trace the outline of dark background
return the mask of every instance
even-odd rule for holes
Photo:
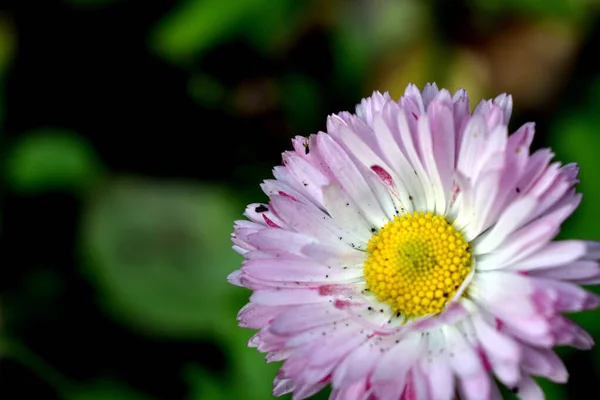
[[[235,313],[247,300],[249,292],[226,284],[225,276],[240,265],[240,257],[230,250],[229,233],[247,203],[265,200],[258,183],[269,177],[291,137],[323,131],[327,114],[349,109],[376,89],[399,97],[409,81],[422,87],[429,80],[453,91],[464,86],[473,104],[502,92],[513,93],[515,108],[511,128],[533,119],[538,127],[534,148],[552,146],[561,161],[580,163],[584,203],[560,233],[563,237],[593,239],[600,237],[597,221],[600,186],[598,161],[600,81],[600,13],[594,1],[531,0],[397,1],[194,0],[166,1],[116,0],[0,1],[0,294],[2,325],[0,336],[0,396],[5,399],[143,400],[156,399],[268,399],[277,365],[266,365],[261,355],[245,346],[251,332],[236,327]],[[600,353],[558,349],[572,375],[567,386],[542,382],[549,399],[582,398],[598,380]],[[600,313],[590,312],[573,317],[596,337],[600,337]]]

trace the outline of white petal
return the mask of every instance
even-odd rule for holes
[[[474,244],[474,254],[484,254],[492,251],[498,247],[506,238],[516,230],[521,227],[523,223],[527,220],[538,203],[534,198],[526,197],[517,200],[508,206],[501,215],[497,223],[485,234],[478,238]]]

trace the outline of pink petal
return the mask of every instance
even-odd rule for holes
[[[405,112],[399,112],[396,117],[396,125],[400,140],[404,145],[407,158],[412,166],[413,170],[421,182],[423,188],[426,207],[426,211],[434,211],[435,207],[434,196],[432,185],[418,150],[419,142],[414,139],[411,131],[410,124]]]
[[[500,379],[506,384],[516,384],[520,376],[519,365],[521,357],[521,348],[514,340],[488,325],[479,315],[472,319],[478,339],[491,362],[492,367]]]
[[[382,353],[370,341],[364,343],[352,352],[339,364],[334,373],[333,378],[334,385],[338,387],[343,387],[351,384],[354,382],[361,381],[367,378],[375,367],[377,361],[382,357]]]
[[[371,379],[375,393],[380,400],[397,400],[401,395],[404,390],[408,373],[410,369],[418,359],[422,356],[424,349],[424,342],[419,334],[415,334],[404,338],[394,347],[384,355],[376,367]]]
[[[352,384],[341,386],[336,386],[338,387],[331,392],[330,400],[364,400],[368,399],[369,391],[367,388],[367,384],[366,380],[362,381],[356,382]]]
[[[583,350],[589,350],[594,344],[594,340],[587,332],[576,324],[561,315],[555,315],[552,319],[552,332],[554,339],[556,345],[567,345]]]
[[[433,141],[433,152],[437,170],[440,176],[443,190],[445,194],[451,194],[453,174],[455,168],[455,131],[452,100],[448,91],[442,90],[437,94],[435,98],[428,106],[428,118]]]
[[[387,222],[387,218],[381,209],[377,200],[369,188],[362,175],[354,163],[350,161],[346,152],[328,135],[322,133],[317,136],[317,142],[318,146],[314,151],[318,152],[323,160],[327,160],[332,172],[342,187],[354,201],[365,218],[371,223],[377,226],[382,226]]]
[[[517,395],[520,399],[525,400],[544,400],[545,396],[543,392],[537,383],[528,375],[524,375],[521,381],[517,387]]]
[[[298,282],[321,283],[325,284],[329,282],[334,283],[351,282],[362,277],[362,271],[357,269],[342,269],[325,266],[309,260],[301,260],[281,258],[273,258],[267,259],[261,258],[259,259],[249,259],[245,261],[242,270],[245,274],[264,281],[287,282]]]
[[[513,103],[512,96],[504,93],[497,96],[494,100],[494,104],[498,105],[502,109],[504,113],[504,117],[503,124],[508,125],[512,112]]]
[[[443,400],[449,400],[453,398],[454,394],[454,377],[447,361],[446,357],[434,357],[427,362],[423,362],[424,373],[429,376],[429,388],[432,399]]]
[[[343,230],[351,233],[364,242],[368,242],[372,234],[371,229],[374,227],[368,223],[362,215],[354,201],[349,197],[345,193],[338,185],[332,184],[323,189],[324,206],[328,213],[336,224]]]
[[[283,161],[286,169],[290,176],[294,179],[294,183],[292,186],[309,198],[316,204],[322,204],[321,192],[320,188],[331,183],[330,179],[323,172],[319,170],[305,159],[294,153],[287,152],[283,154]]]
[[[432,100],[439,96],[440,91],[435,83],[426,83],[421,95],[423,103],[424,110],[428,111],[430,104]],[[450,100],[449,92],[448,94],[448,99]],[[441,90],[445,92],[445,89]]]
[[[566,265],[562,265],[549,268],[541,268],[533,270],[531,274],[535,276],[560,280],[566,280],[575,282],[581,284],[588,282],[592,284],[600,279],[600,265],[594,261],[587,261],[576,261]]]
[[[467,92],[463,89],[459,89],[453,96],[453,112],[455,127],[456,138],[455,151],[456,158],[458,158],[459,152],[462,145],[464,131],[464,127],[470,118],[470,106]]]
[[[568,373],[563,363],[557,355],[552,350],[536,348],[528,346],[523,346],[523,358],[522,367],[524,371],[532,375],[541,376],[545,377],[555,382],[562,383],[566,383],[568,379]]]
[[[339,241],[354,244],[354,247],[364,247],[367,245],[353,234],[342,229],[333,222],[330,216],[312,206],[296,202],[284,196],[272,196],[271,201],[272,206],[278,215],[284,216],[286,222],[289,227],[297,232],[312,236],[321,242],[332,244],[339,243]]]
[[[458,156],[457,170],[469,177],[475,178],[479,174],[480,162],[485,146],[485,140],[487,129],[484,121],[482,118],[473,116],[468,121],[464,129],[462,144]]]
[[[361,101],[361,104],[357,105],[356,110],[356,115],[363,120],[370,126],[373,127],[373,121],[376,115],[380,114],[382,109],[386,103],[392,101],[392,100],[388,92],[381,94],[380,92],[374,91],[371,97],[366,98]]]
[[[492,251],[504,242],[504,240],[520,227],[528,218],[538,204],[536,199],[528,197],[523,197],[510,204],[504,211],[497,222],[484,237],[478,238],[474,247],[476,254],[484,254]]]
[[[259,290],[255,291],[250,298],[250,301],[256,304],[268,306],[280,306],[306,304],[327,302],[332,297],[328,296],[322,296],[318,290],[310,289],[294,289],[278,290],[268,289],[266,290]]]
[[[288,312],[277,315],[270,328],[273,333],[281,335],[287,335],[324,325],[327,325],[344,318],[346,313],[335,308],[328,304],[318,304],[301,305],[295,308],[294,312]]]
[[[237,317],[240,326],[253,329],[260,329],[269,324],[280,314],[289,308],[286,307],[273,307],[260,305],[253,303],[247,303],[240,311]]]
[[[583,256],[586,251],[586,246],[583,241],[569,240],[557,241],[549,243],[541,249],[527,257],[511,265],[509,269],[520,270],[531,270],[539,268],[546,268],[569,263]]]

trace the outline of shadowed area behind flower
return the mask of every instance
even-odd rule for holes
[[[560,238],[599,239],[600,229],[595,222],[600,202],[598,171],[600,78],[596,50],[600,44],[600,16],[594,2],[539,1],[346,1],[317,2],[245,0],[233,4],[216,0],[190,0],[147,2],[132,0],[52,0],[39,5],[35,10],[16,0],[0,4],[0,150],[2,154],[0,189],[0,297],[3,318],[0,367],[0,393],[6,398],[154,400],[159,399],[268,399],[278,365],[265,363],[262,355],[245,345],[252,332],[237,327],[235,315],[251,294],[228,285],[224,277],[240,266],[241,258],[231,250],[229,235],[246,204],[265,201],[259,185],[281,161],[280,153],[291,148],[290,137],[324,131],[326,115],[349,109],[374,90],[388,91],[397,99],[409,81],[421,87],[429,80],[449,89],[466,88],[473,102],[506,91],[514,96],[513,130],[527,120],[537,121],[534,148],[552,146],[561,162],[579,162],[583,203],[561,231]],[[562,386],[540,381],[549,399],[582,398],[600,374],[600,349],[587,352],[558,349],[571,373],[569,384]],[[596,338],[600,337],[598,311],[572,316]],[[314,396],[325,400],[327,392]]]

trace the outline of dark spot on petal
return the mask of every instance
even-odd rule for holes
[[[372,310],[372,307],[370,306],[367,307],[368,310]]]
[[[371,228],[371,232],[374,233],[376,232],[376,228]]]
[[[347,201],[346,206],[349,206],[349,203]]]
[[[519,191],[521,191],[519,187],[516,187],[516,192],[519,193],[521,192]]]
[[[409,194],[408,198],[411,202],[413,199],[414,198],[410,195]]]
[[[375,172],[385,185],[391,188],[395,188],[395,185],[392,177],[391,176],[385,169],[378,165],[372,165],[371,168],[372,171]]]
[[[509,389],[512,393],[517,394],[519,390],[519,388],[518,387],[514,387]]]
[[[268,208],[264,205],[260,205],[255,208],[255,212],[260,213],[268,211]]]

